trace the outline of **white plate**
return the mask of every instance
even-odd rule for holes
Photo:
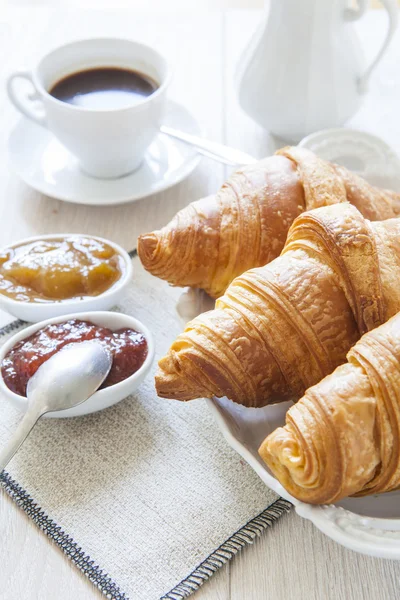
[[[347,498],[334,505],[315,506],[298,501],[290,495],[270,472],[258,454],[258,448],[267,435],[280,426],[285,425],[285,413],[293,403],[289,402],[268,406],[261,409],[248,409],[224,398],[207,401],[215,418],[228,442],[249,464],[266,484],[278,494],[293,503],[296,511],[301,517],[309,519],[318,529],[337,542],[350,549],[371,556],[400,560],[400,490],[386,494],[357,498]],[[373,184],[400,190],[400,163],[394,152],[380,139],[361,132],[341,129],[319,132],[304,139],[300,145],[309,148],[324,159],[332,160],[358,171]]]
[[[265,437],[274,430],[285,423],[285,413],[293,403],[289,402],[268,406],[261,409],[252,409],[243,407],[224,398],[207,401],[227,441],[249,464],[266,484],[278,494],[293,503],[296,511],[301,517],[309,519],[324,533],[337,542],[352,550],[372,556],[400,560],[400,490],[391,493],[361,498],[348,498],[335,505],[324,505],[318,506],[306,504],[297,500],[290,495],[270,472],[258,454],[258,448]]]
[[[17,124],[11,133],[8,142],[8,147],[11,164],[16,172],[29,186],[46,195],[72,203],[92,205],[115,205],[134,201],[169,188],[188,176],[198,164],[200,157],[196,150],[181,142],[160,134],[150,147],[140,168],[127,176],[112,180],[90,177],[79,168],[77,161],[49,131],[23,117]],[[167,111],[164,121],[165,125],[196,135],[202,135],[199,125],[192,115],[182,106],[170,100],[167,106]]]

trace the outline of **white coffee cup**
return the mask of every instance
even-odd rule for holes
[[[156,136],[162,121],[166,100],[166,94],[171,75],[165,59],[154,49],[141,43],[122,39],[103,38],[76,41],[57,48],[43,57],[32,71],[17,71],[10,75],[7,84],[9,97],[19,111],[32,120],[51,131],[66,148],[78,159],[83,170],[97,178],[115,178],[131,172],[140,166],[146,150]],[[94,109],[77,106],[54,98],[49,92],[58,81],[71,74],[95,67],[116,67],[134,70],[144,74],[155,80],[159,88],[139,102],[122,108]],[[28,94],[15,84],[21,78],[28,80],[33,87],[32,93]]]

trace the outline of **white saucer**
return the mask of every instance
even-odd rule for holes
[[[77,161],[56,139],[49,131],[23,117],[11,132],[8,142],[9,156],[15,171],[29,186],[46,195],[68,202],[90,205],[113,205],[131,202],[166,189],[174,185],[189,175],[198,164],[200,157],[196,150],[185,144],[161,134],[157,137],[148,150],[141,167],[133,173],[117,179],[98,179],[85,174],[79,167]],[[185,108],[177,103],[169,101],[164,121],[165,125],[196,135],[202,134],[197,121]]]

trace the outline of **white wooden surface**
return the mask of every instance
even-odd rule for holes
[[[210,580],[197,594],[198,600],[283,600],[287,598],[317,600],[392,600],[400,595],[400,564],[356,555],[338,546],[293,513],[286,516]],[[226,141],[260,157],[273,150],[274,142],[239,111],[232,91],[232,76],[236,59],[259,17],[258,13],[204,13],[198,14],[141,15],[134,13],[127,19],[110,14],[92,19],[91,32],[96,35],[109,26],[111,34],[130,35],[157,44],[175,65],[175,78],[170,95],[185,103],[201,122],[210,138]],[[27,188],[11,173],[6,158],[5,141],[16,116],[5,97],[2,81],[0,87],[0,239],[2,245],[27,235],[69,230],[102,235],[118,241],[128,249],[133,248],[138,233],[160,226],[180,207],[192,200],[215,190],[226,174],[221,166],[205,160],[189,180],[172,190],[129,206],[110,208],[77,207],[46,198]],[[11,501],[4,493],[0,493],[0,600],[41,600],[94,599],[102,597]],[[39,47],[58,39],[63,28],[85,31],[85,18],[73,16],[71,20],[42,7],[30,10],[20,1],[18,10],[4,9],[0,14],[0,49],[6,60],[0,61],[0,77],[13,68],[31,62]]]

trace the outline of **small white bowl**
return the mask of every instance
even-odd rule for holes
[[[131,328],[143,334],[146,339],[148,347],[148,354],[142,366],[131,376],[118,383],[95,392],[88,400],[73,408],[62,411],[47,413],[43,418],[61,418],[81,416],[105,409],[119,402],[134,392],[143,381],[149,371],[154,358],[154,342],[149,329],[138,320],[128,315],[120,313],[107,311],[95,312],[83,312],[60,316],[37,323],[20,331],[10,338],[0,349],[0,367],[4,358],[16,343],[28,337],[40,329],[50,324],[61,323],[72,318],[86,320],[96,325],[106,327],[114,331],[121,328]],[[0,392],[17,408],[25,413],[28,399],[13,392],[6,386],[0,371]]]
[[[395,191],[400,191],[400,161],[394,150],[382,139],[367,132],[345,128],[329,129],[316,132],[302,139],[299,144],[300,147],[308,148],[320,157],[326,160],[337,163],[357,173],[373,185],[380,187],[386,187]]]
[[[107,244],[114,248],[117,253],[121,255],[124,264],[122,276],[107,290],[97,296],[90,297],[69,299],[58,301],[41,303],[27,302],[15,300],[0,293],[0,308],[25,321],[36,323],[43,320],[63,315],[63,316],[71,314],[81,310],[95,311],[106,310],[118,304],[131,280],[133,271],[132,262],[127,252],[119,245],[109,240],[97,236],[68,233],[62,234],[52,234],[32,237],[21,240],[4,248],[4,249],[13,248],[17,246],[43,240],[58,240],[63,238],[76,236],[94,239]]]

